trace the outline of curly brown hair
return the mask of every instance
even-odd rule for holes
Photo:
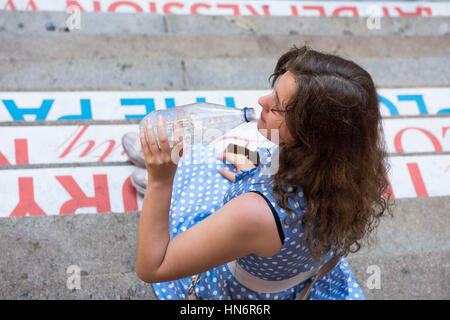
[[[387,212],[391,215],[394,203],[387,175],[390,166],[388,162],[376,88],[370,74],[354,62],[337,56],[316,51],[305,45],[299,48],[295,46],[279,58],[273,74],[268,78],[273,89],[278,78],[287,71],[292,72],[296,79],[296,91],[287,104],[285,116],[285,123],[294,140],[280,143],[279,166],[274,178],[273,192],[278,205],[289,212],[284,221],[289,226],[301,221],[304,232],[304,239],[313,258],[319,260],[322,255],[331,251],[345,255],[358,251],[363,240],[371,241],[370,234],[379,224],[379,218]],[[300,219],[289,205],[289,198],[297,193],[299,185],[303,190],[307,205]]]

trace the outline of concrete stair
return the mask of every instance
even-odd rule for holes
[[[381,30],[371,31],[366,27],[366,18],[314,18],[276,17],[156,16],[133,14],[84,13],[80,31],[64,32],[66,13],[0,12],[0,22],[5,31],[0,33],[1,42],[7,44],[0,53],[0,61],[5,61],[0,78],[0,86],[5,90],[73,90],[143,90],[247,89],[268,88],[267,79],[278,57],[294,44],[301,45],[306,43],[317,49],[337,54],[361,64],[372,74],[378,87],[392,87],[441,86],[450,82],[450,28],[447,18],[381,18]],[[49,31],[49,25],[54,27],[54,31]]]
[[[166,16],[139,14],[82,13],[82,30],[65,32],[66,13],[48,12],[0,12],[0,91],[119,90],[269,89],[268,78],[279,56],[294,44],[298,46],[307,43],[316,49],[334,53],[358,62],[370,72],[378,87],[448,87],[450,83],[450,26],[447,18],[381,18],[381,30],[368,30],[364,18],[227,17],[211,16]],[[0,218],[0,299],[155,299],[151,285],[141,282],[134,273],[136,243],[139,212],[113,212],[102,214],[81,214],[61,216]],[[450,260],[449,229],[450,197],[398,199],[394,217],[384,219],[379,228],[377,242],[348,257],[349,263],[368,299],[449,299]],[[81,267],[81,290],[68,290],[66,284],[70,264]],[[369,289],[366,284],[370,275],[366,270],[372,264],[381,268],[381,289]]]

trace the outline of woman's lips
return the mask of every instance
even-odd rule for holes
[[[264,120],[262,113],[261,111],[260,118],[263,122]]]

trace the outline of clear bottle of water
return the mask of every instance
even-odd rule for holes
[[[163,117],[165,121],[168,139],[170,146],[173,146],[174,137],[173,134],[173,123],[176,123],[182,130],[183,139],[190,145],[203,144],[207,144],[221,137],[227,132],[243,123],[257,120],[254,108],[247,108],[239,109],[211,103],[203,102],[188,104],[166,109],[152,111],[140,121],[139,127],[145,129],[145,124],[148,118],[152,123],[155,137],[157,138],[157,120],[159,116]],[[139,146],[140,149],[140,143],[138,140]]]

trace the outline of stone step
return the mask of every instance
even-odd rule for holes
[[[432,198],[396,199],[396,208],[392,218],[387,217],[383,219],[376,234],[378,239],[371,245],[363,247],[359,252],[349,255],[349,263],[364,291],[369,299],[449,299],[450,251],[450,245],[448,241],[450,237],[449,229],[441,226],[448,226],[450,219],[449,215],[450,209],[450,197],[434,197]],[[380,268],[381,282],[381,290],[369,290],[365,284],[370,275],[367,271],[369,265],[376,265]]]
[[[294,45],[308,44],[314,49],[335,54],[354,61],[367,69],[378,87],[412,87],[445,86],[450,83],[450,36],[421,36],[409,37],[387,36],[374,37],[358,36],[259,36],[186,36],[174,35],[152,36],[107,36],[60,34],[38,36],[0,34],[0,42],[8,44],[0,55],[0,87],[5,90],[153,90],[234,89],[259,89],[268,88],[268,77],[273,70],[279,56]],[[386,52],[380,54],[380,47]]]
[[[67,25],[68,14],[61,12],[0,11],[0,31],[18,35],[23,34],[63,33],[86,34],[192,34],[203,35],[207,34],[224,35],[257,34],[292,35],[296,34],[305,35],[369,35],[373,36],[384,35],[444,35],[450,33],[450,24],[447,17],[380,17],[380,29],[370,28],[367,24],[367,17],[328,17],[256,16],[218,16],[196,15],[153,15],[126,13],[115,14],[86,12],[81,14],[80,28],[68,30]]]
[[[81,271],[80,284],[80,289],[73,288],[67,286],[67,282],[73,271],[66,273],[66,270],[62,270],[61,275],[55,278],[39,278],[32,274],[24,273],[19,276],[19,279],[15,279],[2,282],[0,289],[0,298],[8,300],[12,299],[47,300],[47,299],[76,300],[158,300],[151,285],[143,282],[137,277],[135,272],[124,272],[90,275],[84,270]]]
[[[134,273],[137,232],[140,212],[112,213],[66,215],[39,217],[22,217],[0,218],[0,233],[2,237],[0,244],[2,272],[0,274],[0,299],[55,299],[59,298],[80,299],[126,298],[135,299],[153,297],[151,285],[142,283]],[[348,260],[367,297],[373,299],[448,299],[448,281],[450,248],[448,241],[450,235],[447,227],[450,221],[448,216],[450,197],[435,197],[433,198],[397,199],[393,217],[385,217],[381,222],[377,232],[378,241],[370,246],[365,246],[358,252],[349,256]],[[81,290],[73,290],[67,289],[67,280],[73,273],[67,273],[67,268],[72,265],[79,267],[81,278]],[[369,277],[368,267],[374,265],[380,267],[381,290],[369,289],[366,284]],[[26,261],[34,263],[22,263]]]
[[[268,87],[268,78],[279,56],[294,45],[308,44],[314,49],[336,54],[359,63],[372,74],[378,87],[447,86],[450,82],[450,35],[447,31],[448,21],[440,18],[384,18],[393,25],[402,26],[403,30],[414,30],[409,35],[382,28],[376,32],[367,32],[367,27],[360,22],[364,19],[328,18],[259,17],[162,16],[152,15],[82,13],[92,21],[92,26],[86,28],[87,33],[59,31],[64,21],[65,13],[35,12],[0,12],[0,24],[5,32],[0,32],[0,43],[7,43],[0,54],[0,86],[4,90],[131,90],[255,89]],[[309,24],[309,28],[304,29],[300,26],[293,28],[306,31],[297,33],[286,30],[275,30],[281,23],[277,18],[287,19],[294,24],[302,23]],[[150,30],[148,34],[141,34],[115,29],[114,25],[127,26],[134,23],[134,17],[145,20],[147,24],[138,24],[139,30]],[[253,31],[236,33],[235,26],[239,18],[250,26]],[[57,28],[40,27],[50,23],[57,24]],[[124,19],[123,23],[110,23],[111,19]],[[330,34],[324,34],[321,30],[335,30]],[[216,34],[214,30],[223,30],[222,34]],[[23,21],[31,21],[28,28]],[[104,25],[104,29],[97,29],[97,25]],[[58,18],[58,23],[49,21]],[[191,31],[189,25],[196,26]],[[108,28],[113,28],[109,34]]]
[[[310,44],[313,48],[340,55],[349,59],[399,59],[421,59],[433,57],[440,57],[444,58],[450,56],[450,35],[433,36],[427,35],[407,36],[385,35],[375,36],[357,35],[353,36],[303,35],[174,35],[92,35],[59,33],[57,34],[27,35],[0,34],[0,42],[9,44],[0,51],[0,62],[5,63],[24,64],[32,62],[39,63],[50,61],[58,62],[65,61],[74,64],[77,60],[106,61],[114,60],[119,61],[152,61],[201,59],[248,58],[276,58],[294,45]]]
[[[10,59],[8,64],[5,60],[0,66],[0,86],[3,91],[18,91],[93,90],[221,90],[267,89],[271,86],[268,79],[274,68],[279,55],[272,58],[202,58],[159,60],[150,59],[146,60],[142,59],[137,61],[125,56],[112,59],[99,60],[55,61],[25,61]],[[370,73],[377,87],[391,88],[426,87],[445,87],[450,83],[450,56],[442,57],[407,58],[370,58],[352,59]],[[291,43],[286,43],[286,50]]]
[[[450,250],[441,250],[439,251],[425,251],[409,254],[384,255],[379,257],[374,257],[370,255],[362,257],[350,256],[348,260],[350,266],[367,299],[372,300],[448,300],[450,297],[449,293],[450,259]],[[372,283],[375,270],[373,266],[377,266],[379,271],[380,279],[380,285],[379,289],[374,287]]]

